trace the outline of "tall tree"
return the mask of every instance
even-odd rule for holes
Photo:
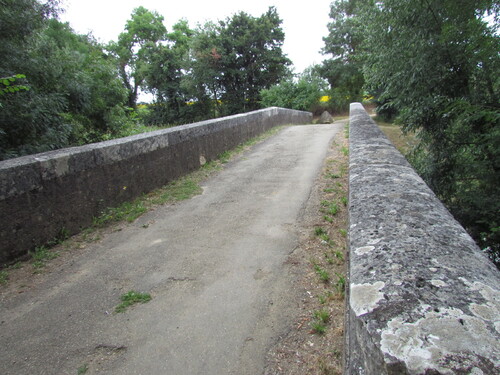
[[[193,97],[190,91],[186,86],[186,72],[189,70],[190,58],[189,58],[192,39],[194,32],[189,26],[187,20],[181,20],[174,25],[172,32],[166,34],[166,43],[159,45],[151,56],[151,63],[149,71],[146,78],[147,89],[155,95],[155,105],[151,108],[153,113],[149,120],[150,123],[169,124],[173,124],[181,122],[187,122],[195,120],[196,116],[192,117],[192,101]]]
[[[119,35],[117,42],[113,42],[109,44],[108,49],[118,58],[119,64],[120,75],[124,84],[128,91],[128,106],[132,108],[136,108],[139,89],[144,83],[151,65],[151,61],[152,57],[157,50],[160,42],[165,40],[166,29],[163,23],[164,18],[155,11],[150,11],[141,6],[132,11],[131,18],[126,22],[125,31]]]
[[[433,189],[480,244],[500,255],[500,225],[498,213],[500,209],[500,112],[500,68],[498,23],[488,23],[484,16],[490,13],[498,20],[499,0],[422,0],[417,2],[409,0],[385,0],[377,2],[377,7],[362,16],[366,25],[365,38],[364,70],[368,89],[378,93],[380,100],[399,112],[399,121],[406,129],[417,130],[421,141],[421,145],[413,160],[415,166]]]
[[[284,54],[282,50],[284,35],[281,25],[281,21],[275,8],[271,6],[268,11],[259,17],[253,17],[243,12],[237,14],[215,25],[211,24],[204,30],[200,30],[197,36],[197,47],[203,49],[194,51],[194,55],[197,60],[194,64],[194,76],[203,77],[199,70],[206,69],[214,74],[206,85],[207,91],[220,95],[222,114],[230,114],[259,108],[259,94],[262,89],[268,88],[279,81],[287,74],[290,61]]]
[[[323,65],[320,69],[321,74],[329,81],[332,91],[331,96],[337,110],[343,110],[347,109],[350,102],[357,101],[362,101],[364,80],[362,69],[363,66],[360,58],[363,39],[364,39],[364,25],[360,17],[361,11],[365,8],[372,8],[374,3],[370,0],[339,0],[331,4],[330,15],[331,21],[328,25],[329,35],[323,39],[325,44],[322,52],[331,57],[324,61]]]
[[[112,58],[104,54],[102,47],[92,37],[84,35],[76,35],[67,24],[63,24],[53,17],[57,12],[54,2],[42,4],[34,0],[23,0],[19,1],[3,1],[0,11],[0,40],[4,53],[0,62],[0,77],[25,77],[14,82],[30,89],[0,96],[0,159],[45,151],[82,143],[101,140],[104,134],[116,132],[121,126],[125,115],[123,107],[125,90],[120,82],[116,65]]]
[[[7,95],[0,96],[0,160],[25,154],[44,149],[41,145],[44,141],[51,144],[63,144],[67,129],[62,122],[58,113],[66,109],[66,104],[64,96],[57,92],[47,91],[39,87],[41,79],[37,72],[43,70],[43,78],[50,80],[58,70],[50,65],[46,65],[42,55],[36,51],[45,43],[40,35],[44,28],[48,19],[57,14],[57,2],[50,1],[43,4],[34,0],[0,0],[0,44],[2,48],[2,57],[0,61],[0,77],[7,77],[21,74],[26,77],[18,82],[31,89]]]

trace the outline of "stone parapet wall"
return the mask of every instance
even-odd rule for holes
[[[380,130],[359,103],[352,103],[350,115],[350,142],[349,211],[350,217],[349,240],[350,253],[346,365],[346,374],[382,375],[387,374],[497,374],[500,367],[500,274],[466,232]]]
[[[203,162],[213,160],[218,155],[278,125],[311,123],[312,113],[273,107],[248,113],[201,122],[99,143],[22,157],[0,162],[0,263],[25,255],[28,251],[53,239],[63,230],[72,235],[91,224],[94,217],[99,215],[106,207],[114,206],[164,185],[170,181],[200,167]]]

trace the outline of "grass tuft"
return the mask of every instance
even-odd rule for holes
[[[117,307],[116,305],[115,311],[116,313],[120,313],[125,312],[128,307],[134,304],[141,303],[146,303],[150,301],[151,299],[151,295],[147,293],[141,293],[133,291],[129,291],[121,296],[120,298],[122,302]]]
[[[7,284],[9,277],[8,272],[6,270],[2,270],[1,272],[0,270],[0,285],[4,285]]]
[[[326,270],[322,268],[318,265],[317,264],[313,266],[316,272],[320,278],[320,280],[326,283],[328,283],[330,279],[330,275],[329,274]]]

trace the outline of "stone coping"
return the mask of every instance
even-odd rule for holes
[[[350,108],[349,245],[350,250],[346,364],[345,374],[497,374],[500,363],[500,274],[471,238],[380,130],[359,103],[353,103]]]

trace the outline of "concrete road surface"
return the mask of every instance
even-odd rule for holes
[[[343,127],[339,125],[290,126],[238,158],[205,184],[203,194],[190,200],[156,209],[122,230],[109,234],[80,253],[70,255],[72,260],[51,273],[38,276],[40,281],[23,293],[0,301],[0,374],[75,374],[79,373],[94,374],[215,374],[263,374],[266,353],[290,325],[299,291],[290,287],[293,274],[285,260],[296,249],[298,226],[314,182],[334,134]],[[135,305],[123,313],[113,313],[121,295],[131,290],[151,293],[150,303]]]

